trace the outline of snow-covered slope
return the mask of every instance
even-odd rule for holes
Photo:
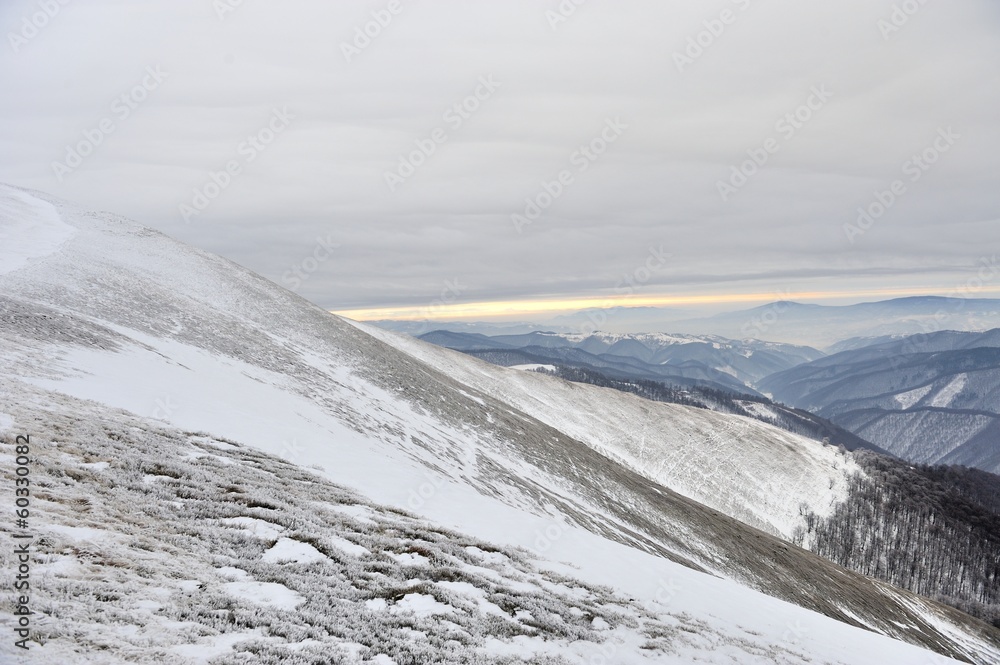
[[[63,222],[52,204],[19,190],[7,189],[4,196],[0,199],[0,218],[3,222],[0,226],[0,274],[13,271],[25,265],[32,259],[53,253],[74,234],[74,229]]]
[[[34,561],[31,578],[42,581],[34,592],[33,642],[25,653],[6,639],[0,644],[0,662],[39,665],[84,663],[185,664],[204,663],[611,663],[769,663],[892,664],[957,662],[851,626],[582,531],[567,532],[565,546],[553,546],[553,554],[573,556],[572,566],[439,527],[335,485],[318,473],[224,439],[182,431],[114,409],[20,384],[15,397],[4,383],[5,414],[0,429],[0,477],[12,482],[16,436],[29,431],[35,498],[31,518],[41,556]],[[0,550],[0,566],[9,571],[18,563],[10,547]],[[525,516],[502,508],[489,514],[490,519],[519,520]]]
[[[670,469],[632,449],[643,437],[618,440],[640,407],[627,396],[593,389],[578,393],[580,403],[559,402],[568,384],[504,370],[430,346],[399,350],[223,259],[189,248],[121,218],[83,211],[37,194],[0,186],[0,229],[20,228],[32,250],[1,251],[0,298],[0,425],[5,444],[22,432],[38,443],[36,477],[47,483],[34,500],[40,566],[55,565],[35,601],[56,631],[44,648],[63,655],[78,641],[87,649],[106,648],[108,662],[135,662],[137,653],[102,635],[124,631],[144,658],[177,661],[147,635],[161,625],[193,644],[213,640],[218,651],[191,649],[181,654],[203,662],[211,652],[232,663],[235,642],[255,630],[272,645],[305,643],[329,654],[336,643],[349,650],[373,619],[359,610],[340,634],[295,616],[314,628],[288,635],[287,625],[239,618],[265,596],[285,607],[318,607],[331,571],[316,551],[359,573],[363,567],[409,585],[366,609],[404,616],[380,625],[377,640],[421,639],[421,615],[449,612],[443,604],[489,625],[493,596],[480,594],[486,577],[546,587],[534,565],[574,572],[587,585],[609,585],[608,602],[641,621],[633,600],[664,599],[705,638],[682,653],[643,645],[670,637],[633,623],[609,641],[598,634],[619,618],[577,626],[582,644],[528,639],[504,623],[471,628],[470,646],[565,658],[572,663],[610,643],[614,662],[643,662],[645,653],[669,662],[780,662],[911,663],[930,656],[847,625],[863,626],[885,635],[985,664],[1000,654],[996,632],[954,611],[846,571],[722,514],[730,511],[779,534],[795,521],[794,512],[773,498],[791,488],[819,511],[837,496],[836,484],[852,463],[815,443],[746,421],[647,404],[658,461],[671,446],[688,457]],[[288,515],[328,509],[329,481],[365,495],[336,502],[389,504],[468,535],[428,527],[445,555],[478,539],[527,548],[509,568],[468,578],[424,570],[409,579],[391,553],[400,543],[381,542],[377,553],[361,527],[341,520],[313,542],[301,534],[322,526]],[[580,413],[562,418],[515,396],[525,385],[549,391],[531,398],[597,417],[606,409],[617,414],[593,425],[610,439],[588,438]],[[222,513],[206,476],[243,486],[240,511]],[[690,494],[710,499],[700,482],[719,494],[719,513],[627,467],[660,473]],[[390,535],[417,528],[388,509],[374,507],[373,519]],[[194,530],[191,516],[254,529],[253,536],[234,545],[214,521]],[[288,498],[278,502],[254,473],[277,469]],[[182,569],[211,591],[211,604],[178,595],[197,588],[176,577]],[[135,607],[125,594],[89,594],[104,581],[139,590]],[[385,581],[358,586],[354,601],[374,601]],[[306,558],[303,571],[268,569],[288,555]],[[46,202],[72,231],[30,217],[47,211]],[[783,646],[782,634],[806,628],[797,652]],[[96,546],[71,543],[94,535],[65,527],[103,528]],[[238,443],[240,455],[210,452],[224,439]],[[80,498],[90,497],[102,519],[84,517]],[[697,467],[730,452],[713,476]],[[558,590],[544,602],[573,614]],[[387,662],[370,650],[344,662]],[[439,626],[428,638],[442,646],[450,633]],[[427,589],[441,580],[460,585],[437,593]],[[182,557],[176,567],[159,568],[163,556]],[[187,537],[150,544],[161,533]],[[179,547],[178,542],[202,543],[207,551]],[[86,661],[82,651],[62,662]],[[663,592],[674,579],[683,590]]]
[[[858,471],[857,466],[834,448],[754,420],[684,406],[654,402],[613,390],[564,381],[538,373],[515,373],[415,339],[358,322],[359,328],[450,376],[581,441],[648,478],[697,501],[771,533],[788,538],[803,519],[800,507],[803,503],[824,516],[845,496],[848,476]]]

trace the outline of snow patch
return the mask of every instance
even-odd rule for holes
[[[326,540],[336,548],[348,554],[355,556],[362,556],[370,554],[369,550],[346,539],[337,537],[330,537]]]
[[[298,593],[281,584],[268,582],[250,581],[238,581],[223,584],[222,588],[231,596],[256,604],[270,606],[278,609],[293,610],[306,599]]]
[[[284,530],[284,528],[272,522],[253,517],[239,516],[241,517],[226,518],[220,519],[220,523],[229,526],[241,529],[252,535],[268,540],[277,539]]]
[[[419,593],[412,593],[404,595],[389,611],[393,613],[411,613],[419,617],[427,617],[436,615],[451,614],[455,612],[454,608],[449,605],[439,602],[432,595]]]
[[[171,651],[179,656],[199,665],[203,664],[208,665],[212,659],[223,655],[232,651],[233,646],[239,643],[264,637],[259,628],[252,631],[236,633],[225,633],[202,640],[198,643],[174,646]]]
[[[967,374],[963,373],[957,375],[944,387],[937,393],[930,403],[930,406],[937,407],[949,407],[955,398],[966,386],[968,378]]]
[[[894,396],[894,400],[898,403],[903,410],[909,409],[926,396],[932,389],[931,384],[923,387],[914,389]]]
[[[105,530],[95,528],[83,527],[75,527],[64,525],[52,524],[45,526],[46,530],[55,532],[70,540],[78,542],[103,542],[113,539],[112,534]]]
[[[325,560],[327,557],[310,544],[289,538],[282,537],[266,552],[262,555],[261,561],[272,563],[309,563],[315,561]]]

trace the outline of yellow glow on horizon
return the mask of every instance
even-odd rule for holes
[[[444,303],[439,301],[430,305],[336,310],[333,314],[361,321],[388,319],[401,320],[444,320],[485,319],[536,314],[570,312],[589,309],[615,307],[658,307],[682,305],[695,305],[763,303],[779,300],[822,300],[873,297],[896,297],[930,295],[968,296],[970,289],[929,287],[931,288],[881,288],[846,291],[811,291],[776,293],[718,294],[696,295],[612,295],[600,297],[582,297]],[[975,289],[976,294],[1000,292],[1000,286]]]

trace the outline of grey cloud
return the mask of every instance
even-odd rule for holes
[[[246,3],[220,20],[208,2],[94,0],[68,4],[33,38],[1,59],[0,180],[36,188],[97,208],[115,210],[251,267],[277,282],[313,253],[317,237],[333,237],[340,247],[298,286],[299,293],[329,308],[425,303],[437,297],[445,280],[461,279],[466,299],[604,294],[660,244],[671,247],[671,264],[642,287],[646,292],[739,291],[749,280],[765,288],[887,286],[948,285],[1000,238],[995,184],[1000,178],[1000,129],[996,123],[1000,13],[990,0],[929,3],[885,40],[878,24],[892,14],[893,1],[701,3],[588,2],[553,31],[544,13],[559,3],[402,2],[402,10],[349,64],[340,49],[385,3]],[[842,228],[901,174],[903,164],[949,125],[963,137],[869,229],[851,244]],[[51,165],[109,114],[114,101],[156,64],[170,75],[70,174],[58,182]],[[510,218],[564,169],[574,180],[539,218],[517,234]],[[716,184],[773,137],[780,147],[726,203]],[[177,211],[234,159],[241,171],[190,224]],[[581,173],[570,157],[616,116],[630,127]],[[727,7],[737,18],[681,73],[673,59]],[[272,109],[287,107],[296,118],[250,162],[238,147],[265,127]],[[384,178],[438,128],[447,137],[393,193]],[[502,86],[455,128],[443,115],[490,74]],[[834,96],[787,138],[776,125],[806,102],[813,87],[826,85]],[[2,32],[15,31],[36,4],[12,0],[0,8]]]

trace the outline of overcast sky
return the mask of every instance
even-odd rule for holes
[[[81,204],[126,215],[193,245],[218,252],[333,310],[430,305],[443,299],[460,303],[548,298],[696,296],[759,293],[946,292],[966,282],[1000,248],[1000,5],[994,0],[845,0],[585,1],[457,1],[183,0],[5,0],[0,6],[4,38],[0,70],[0,180],[46,191]],[[980,293],[995,296],[1000,275]],[[859,224],[859,206],[874,213]]]

